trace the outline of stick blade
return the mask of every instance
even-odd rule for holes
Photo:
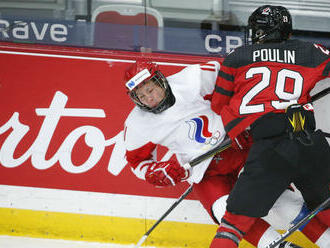
[[[139,248],[144,242],[147,238],[148,236],[147,235],[143,235],[142,237],[138,242],[134,248]]]

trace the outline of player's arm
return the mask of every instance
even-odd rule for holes
[[[176,160],[161,161],[157,161],[153,159],[153,152],[156,148],[156,145],[152,143],[148,143],[140,148],[128,151],[126,151],[126,159],[131,167],[134,174],[139,178],[147,181],[147,182],[156,186],[173,186],[189,177],[189,172],[184,169]]]
[[[233,70],[229,67],[224,64],[221,67],[220,71],[219,71],[211,101],[211,106],[212,110],[219,114],[223,106],[227,105],[229,103],[230,99],[234,93],[234,77]]]
[[[204,64],[200,64],[201,78],[200,80],[196,80],[200,83],[200,92],[201,96],[205,97],[207,95],[211,95],[213,92],[214,88],[220,68],[220,63],[217,61],[210,61]]]
[[[231,67],[230,66],[225,60],[221,67],[217,77],[215,86],[211,102],[211,107],[213,111],[219,114],[222,108],[229,103],[231,97],[233,96],[234,92],[234,81],[235,69]]]
[[[315,56],[318,60],[323,61],[320,65],[318,69],[319,69],[321,77],[321,79],[323,78],[330,77],[330,51],[322,45],[320,44],[313,44],[314,46],[314,52]]]

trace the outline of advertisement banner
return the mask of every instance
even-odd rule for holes
[[[86,22],[72,21],[53,19],[46,19],[26,17],[0,16],[0,41],[8,41],[21,43],[44,44],[60,45],[83,46],[91,46],[91,24],[86,24]]]
[[[134,51],[138,52],[147,50],[147,51],[208,56],[225,56],[234,49],[245,44],[245,38],[244,27],[239,28],[242,31],[235,31],[215,30],[200,28],[166,27],[149,26],[145,25],[133,25],[103,22],[69,21],[67,20],[14,17],[1,16],[0,21],[0,41],[11,41],[21,43],[46,44],[55,45],[97,48],[117,50]],[[306,36],[299,34],[292,37],[321,44],[330,48],[330,39],[325,35],[312,35]]]
[[[78,56],[40,53],[11,51],[1,50],[0,55],[0,81],[1,85],[0,94],[2,110],[0,114],[0,184],[11,185],[112,193],[153,196],[177,197],[186,185],[182,185],[172,188],[156,188],[137,178],[126,165],[125,154],[125,148],[123,144],[123,131],[125,119],[134,106],[126,93],[124,77],[125,70],[135,61],[132,55],[125,57],[125,53],[121,54],[121,60],[102,54],[103,58],[90,56]],[[159,65],[166,76],[184,68],[182,63],[173,63],[168,62]],[[158,153],[159,159],[165,155],[166,151],[163,147]],[[192,63],[187,55],[185,62]]]

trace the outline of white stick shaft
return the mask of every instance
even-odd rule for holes
[[[142,236],[142,237],[139,241],[134,248],[139,248],[144,242],[147,238],[149,236],[146,235]]]

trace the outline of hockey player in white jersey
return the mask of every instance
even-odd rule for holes
[[[216,223],[219,223],[225,211],[226,199],[236,180],[239,173],[243,166],[250,146],[248,136],[244,135],[239,136],[229,149],[202,162],[188,171],[181,166],[222,142],[225,137],[225,133],[221,117],[211,110],[210,103],[207,99],[213,92],[220,66],[216,61],[188,66],[176,74],[166,77],[160,72],[156,64],[146,61],[137,61],[126,71],[126,85],[130,97],[137,106],[130,113],[125,123],[125,132],[126,158],[136,176],[156,186],[170,186],[186,180],[193,185],[195,193],[206,210]],[[301,196],[287,190],[274,206],[270,213],[275,213],[276,217],[268,216],[272,220],[277,218],[287,223],[296,218],[303,206],[303,201]],[[260,218],[251,230],[244,235],[245,239],[257,247],[262,247],[276,239],[279,235],[270,225]],[[311,222],[304,228],[309,231],[304,234],[316,242],[330,237],[329,230],[319,223]],[[176,155],[177,160],[157,161],[154,155],[157,145],[165,146]],[[284,241],[279,247],[300,247]],[[283,214],[279,218],[278,213]]]

